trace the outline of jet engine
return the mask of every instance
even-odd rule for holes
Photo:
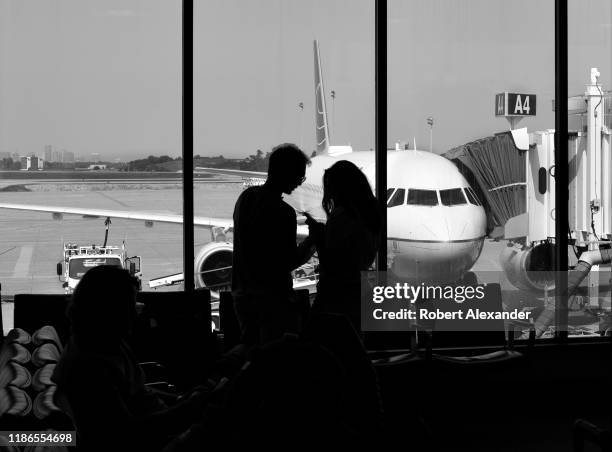
[[[233,244],[229,242],[212,242],[207,244],[200,250],[195,259],[195,284],[196,288],[204,287],[210,289],[213,298],[218,298],[218,291],[231,285],[232,267]]]
[[[535,246],[526,248],[521,248],[510,245],[501,252],[500,257],[500,263],[509,281],[516,287],[522,290],[541,292],[547,289],[550,290],[554,289],[555,284],[553,244],[549,242],[544,242]]]

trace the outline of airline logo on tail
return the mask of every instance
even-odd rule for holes
[[[318,43],[315,39],[314,43],[315,93],[315,113],[316,135],[316,141],[317,145],[316,150],[317,155],[327,155],[336,157],[345,154],[351,153],[353,148],[349,145],[335,146],[330,145],[329,131],[323,81]]]

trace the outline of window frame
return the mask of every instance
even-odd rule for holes
[[[194,241],[194,173],[193,156],[194,134],[194,105],[193,101],[194,91],[193,75],[194,69],[194,56],[193,52],[194,44],[194,0],[182,0],[182,7],[182,133],[182,167],[183,189],[183,269],[184,291],[192,294],[195,290]]]
[[[568,162],[568,69],[568,0],[555,0],[555,106],[555,128],[557,132],[554,137],[555,147],[554,154],[555,162]],[[568,285],[568,257],[567,252],[555,252],[555,284],[556,288],[555,311],[555,340],[560,343],[568,343],[568,326],[569,319],[567,289]],[[555,222],[555,241],[557,250],[567,250],[568,242],[566,222],[569,216],[568,203],[559,201],[569,199],[569,172],[568,165],[556,165],[555,204],[556,217],[564,220]]]
[[[375,85],[376,97],[375,106],[376,148],[376,191],[380,206],[386,206],[386,201],[381,194],[386,192],[386,176],[387,162],[386,143],[387,121],[387,38],[387,0],[377,0],[375,8]],[[555,136],[555,162],[567,161],[568,149],[568,107],[567,103],[568,93],[568,9],[567,0],[555,0],[554,8],[555,22],[554,26],[555,68],[555,103],[558,107],[555,111],[555,130],[559,131]],[[554,342],[568,343],[568,313],[567,280],[568,258],[567,253],[555,252],[556,287],[560,289],[555,300],[555,322],[556,330]],[[555,183],[555,210],[558,218],[568,218],[568,204],[560,201],[568,199],[569,194],[567,165],[559,165],[556,179],[562,183]],[[387,237],[387,217],[383,214],[380,238],[380,246],[377,258],[377,268],[385,268]],[[564,227],[566,221],[556,221],[555,226],[555,242],[559,250],[566,250],[568,245],[567,232]],[[381,212],[387,212],[383,207]]]
[[[193,67],[193,40],[194,0],[182,0],[183,12],[182,37],[182,70],[182,117],[183,169],[183,260],[184,274],[193,276],[184,278],[186,292],[194,292],[194,260],[193,159]],[[387,71],[388,9],[387,0],[376,0],[374,9],[375,59],[375,182],[377,198],[381,212],[386,212],[387,174],[387,116],[388,112]],[[555,161],[567,161],[568,145],[568,120],[567,116],[568,80],[568,29],[567,0],[555,0],[555,102],[557,106],[555,113],[555,130],[559,131],[555,136]],[[561,295],[556,297],[555,323],[557,327],[556,340],[562,343],[568,342],[568,324],[567,295]],[[567,278],[568,258],[567,253],[555,253],[556,284],[562,294],[567,291]],[[558,218],[568,218],[568,204],[559,201],[568,198],[568,183],[556,183],[555,188],[555,207]],[[386,268],[387,220],[385,213],[381,219],[381,226],[376,264],[379,269]],[[555,239],[558,249],[567,249],[568,239],[564,226],[565,222],[555,222]],[[568,181],[568,165],[559,165],[557,169],[557,181]]]

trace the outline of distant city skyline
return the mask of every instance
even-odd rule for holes
[[[97,152],[104,161],[181,154],[181,3],[164,0],[68,0],[42,1],[0,0],[0,152],[39,155],[47,144],[85,157]],[[194,72],[194,155],[243,158],[261,149],[264,153],[280,142],[295,142],[309,154],[315,147],[312,39],[319,39],[332,144],[351,144],[356,151],[374,148],[374,0],[209,0],[195,3]],[[389,0],[388,85],[389,89],[388,148],[399,140],[429,150],[430,131],[434,152],[442,152],[461,144],[508,129],[506,121],[493,116],[494,94],[504,91],[529,93],[538,95],[538,116],[519,123],[533,131],[555,127],[551,103],[554,96],[554,0]],[[608,0],[569,1],[569,95],[583,93],[592,66],[600,69],[603,89],[612,89],[612,6]],[[426,122],[433,117],[433,130]]]

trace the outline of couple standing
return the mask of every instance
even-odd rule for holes
[[[234,212],[234,248],[232,288],[237,316],[240,324],[243,342],[249,344],[264,343],[281,337],[287,330],[289,303],[293,290],[291,271],[303,264],[317,251],[320,263],[320,273],[314,310],[345,314],[358,331],[360,326],[360,272],[369,268],[374,259],[377,249],[380,226],[380,214],[377,202],[365,175],[350,161],[339,161],[326,170],[323,177],[323,197],[322,206],[328,217],[325,226],[306,215],[310,235],[298,245],[296,240],[297,224],[295,210],[282,200],[282,193],[289,194],[304,182],[306,168],[311,160],[294,144],[283,144],[274,148],[269,159],[268,177],[263,185],[246,189],[237,200]]]

